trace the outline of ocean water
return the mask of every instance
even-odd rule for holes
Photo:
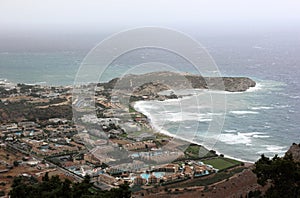
[[[275,154],[283,155],[286,151],[292,142],[296,142],[299,137],[296,115],[296,109],[291,103],[296,101],[298,97],[282,95],[287,85],[276,81],[264,80],[266,81],[258,81],[258,86],[245,92],[235,93],[225,93],[226,97],[226,103],[212,110],[210,97],[213,95],[217,96],[219,95],[224,96],[224,92],[197,91],[193,96],[185,97],[179,100],[153,101],[140,101],[135,104],[135,108],[148,116],[156,129],[165,133],[169,133],[206,146],[228,156],[248,161],[255,161],[263,153],[268,156],[272,156]],[[286,103],[286,97],[289,97],[289,103]]]
[[[149,116],[154,126],[159,130],[185,138],[205,145],[226,155],[247,161],[256,161],[262,153],[271,156],[275,154],[283,155],[293,142],[300,143],[300,135],[300,42],[295,35],[272,34],[254,35],[245,35],[237,37],[223,38],[208,38],[201,41],[213,57],[219,68],[221,75],[226,76],[245,76],[253,78],[257,83],[256,87],[242,93],[209,92],[200,90],[192,91],[193,95],[177,100],[137,102],[136,108]],[[56,85],[72,85],[77,71],[88,50],[75,50],[48,52],[0,52],[0,77],[13,82],[34,83]],[[166,59],[168,64],[178,65],[179,69],[183,71],[192,71],[185,63],[161,53],[157,54],[148,51],[139,53],[139,56],[133,56],[124,57],[112,64],[103,76],[102,81],[108,80],[126,73],[134,65],[141,59],[157,57],[156,63]],[[212,109],[211,106],[211,94],[221,98],[226,97],[226,104]],[[137,73],[148,72],[141,68]]]
[[[40,52],[0,52],[0,78],[5,79],[15,83],[20,83],[58,85],[69,85],[73,84],[75,76],[80,64],[86,53],[82,51],[79,52],[75,50],[74,51]]]

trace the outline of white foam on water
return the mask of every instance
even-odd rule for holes
[[[236,133],[238,134],[221,134],[219,137],[219,141],[221,141],[225,143],[230,145],[237,144],[250,144],[251,142],[251,137],[246,136],[241,133]]]
[[[166,111],[162,111],[162,112],[156,115],[157,116],[162,117],[164,120],[172,122],[177,122],[190,121],[209,122],[213,120],[214,116],[221,116],[224,114],[220,113],[206,113],[188,112],[176,112]]]
[[[284,146],[270,145],[266,145],[267,150],[271,152],[285,152],[286,151],[286,147]]]
[[[236,133],[238,131],[234,129],[232,130],[224,130],[224,132],[229,133]]]
[[[270,138],[270,136],[266,135],[253,135],[253,138]]]
[[[262,151],[257,152],[257,154],[275,154],[282,155],[287,151],[287,147],[286,146],[270,145],[264,145],[264,146],[266,149]]]
[[[299,99],[300,97],[299,95],[290,95],[289,97],[293,99]]]
[[[43,84],[47,84],[47,82],[46,81],[43,81],[39,82],[35,82],[34,84],[40,85]]]
[[[239,132],[235,133],[222,133],[219,137],[219,141],[221,141],[227,144],[231,145],[238,144],[242,144],[251,145],[252,143],[252,138],[266,138],[262,135],[266,133],[258,132],[248,132],[244,133]]]
[[[262,90],[263,86],[261,83],[256,83],[255,87],[251,87],[247,90],[245,91],[248,92],[255,92],[261,90]]]
[[[275,105],[276,108],[280,108],[280,109],[284,108],[288,108],[292,106],[288,105]]]
[[[208,95],[209,94],[214,94],[225,95],[240,94],[245,92],[231,92],[223,90],[207,90]]]
[[[261,106],[259,107],[251,107],[252,110],[263,110],[274,109],[274,107],[265,106]]]
[[[259,114],[259,112],[253,111],[230,111],[230,113],[238,115],[252,114]]]
[[[267,141],[270,136],[269,134],[255,131],[253,132],[237,132],[242,130],[234,127],[224,130],[222,134],[203,135],[203,141],[200,139],[196,141],[193,133],[189,134],[191,132],[194,125],[184,124],[182,126],[182,131],[189,133],[187,134],[183,133],[180,131],[174,132],[172,127],[174,123],[177,124],[181,122],[189,121],[208,122],[212,121],[215,117],[224,116],[224,112],[221,113],[212,111],[208,103],[206,105],[206,97],[209,92],[219,94],[230,93],[223,91],[218,91],[202,90],[197,92],[197,96],[195,96],[195,92],[192,96],[185,96],[179,99],[175,99],[160,101],[141,101],[135,102],[134,108],[144,114],[150,119],[150,123],[153,128],[156,131],[166,135],[191,142],[205,146],[206,148],[216,150],[213,145],[215,141],[219,141],[224,145],[234,145],[232,147],[245,146],[253,150],[251,157],[247,157],[245,151],[245,158],[252,159],[256,152],[262,150],[262,153],[269,153],[270,155],[274,153],[281,152],[284,147],[274,147],[267,145],[270,147],[263,147],[260,145],[256,145],[258,141]],[[258,105],[247,108],[232,108],[228,110],[228,114],[236,115],[231,117],[247,116],[260,114],[260,111],[278,108],[287,108],[284,103],[273,104],[260,106]],[[200,98],[201,100],[201,107],[194,107],[198,104],[191,101],[196,97]],[[255,89],[250,90],[250,92],[262,89],[261,83],[256,85]],[[269,122],[261,127],[270,128]],[[269,89],[269,85],[263,85],[264,88]],[[226,155],[226,149],[220,151]],[[234,96],[233,99],[241,97],[240,95]],[[242,94],[245,92],[232,93],[235,94]],[[172,130],[167,130],[170,125]],[[227,154],[231,155],[231,151]]]
[[[148,110],[151,106],[152,108],[152,105],[148,105],[147,107],[146,101],[138,101],[133,104],[134,109],[135,109],[140,112],[147,116],[151,121],[152,119],[152,117]]]
[[[201,119],[201,118],[197,121],[202,122],[211,122],[213,120],[211,119],[205,118]]]

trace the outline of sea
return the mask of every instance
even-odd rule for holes
[[[294,34],[276,33],[269,32],[255,35],[228,35],[217,37],[195,37],[198,41],[202,43],[215,61],[222,76],[242,76],[249,77],[256,81],[257,85],[244,92],[232,93],[221,91],[193,90],[178,90],[177,94],[181,94],[183,98],[161,101],[142,101],[135,103],[135,108],[149,117],[154,128],[161,132],[180,137],[203,145],[227,156],[250,162],[256,161],[262,154],[271,157],[277,154],[281,156],[286,152],[292,143],[300,143],[300,41]],[[16,83],[25,83],[47,85],[73,85],[79,67],[92,46],[81,49],[74,49],[40,50],[10,50],[0,49],[0,78]],[[136,64],[141,60],[152,60],[151,67],[137,69],[137,73],[150,72],[151,68],[156,71],[161,69],[155,67],[156,63],[164,61],[171,65],[177,66],[178,70],[193,72],[192,70],[184,70],[188,65],[162,51],[154,52],[149,49],[118,58],[102,76],[101,81],[106,81],[123,74],[132,72],[131,66]],[[216,108],[211,108],[213,95],[224,99],[222,105]]]

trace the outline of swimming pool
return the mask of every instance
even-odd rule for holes
[[[154,172],[152,173],[155,177],[159,178],[162,178],[165,174],[165,172]],[[140,176],[144,179],[148,180],[148,178],[149,178],[151,174],[146,173],[142,173]]]

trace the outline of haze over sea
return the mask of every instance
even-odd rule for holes
[[[198,39],[211,54],[219,67],[222,76],[248,76],[257,82],[257,87],[243,93],[227,93],[227,103],[225,112],[214,112],[217,116],[221,116],[225,113],[225,121],[220,135],[215,135],[216,143],[212,149],[229,156],[248,161],[256,161],[263,152],[268,156],[276,154],[282,155],[294,141],[299,143],[300,137],[300,77],[300,41],[286,34],[276,33],[267,33],[260,35],[227,36],[225,40],[221,37],[216,38],[208,37]],[[75,75],[80,64],[89,49],[72,47],[47,50],[26,49],[20,50],[7,50],[2,46],[0,50],[0,78],[14,82],[56,85],[72,85]],[[204,108],[197,115],[192,109],[197,108],[197,104],[188,101],[195,100],[196,95],[202,106],[205,102],[200,100],[203,92],[199,91],[194,96],[183,98],[183,104],[190,104],[181,108],[188,109],[178,116],[182,111],[178,107],[178,101],[157,101],[137,102],[136,108],[149,116],[155,126],[170,133],[175,133],[178,125],[186,129],[186,134],[194,134],[192,126],[199,125],[197,133],[199,137],[209,125],[213,113]],[[135,64],[134,56],[128,56],[113,65],[111,70],[107,71],[101,80],[105,81],[124,73],[131,65]],[[182,64],[175,59],[171,59],[174,65]],[[162,53],[160,58],[164,59],[166,55]],[[142,54],[139,58],[143,58]]]

